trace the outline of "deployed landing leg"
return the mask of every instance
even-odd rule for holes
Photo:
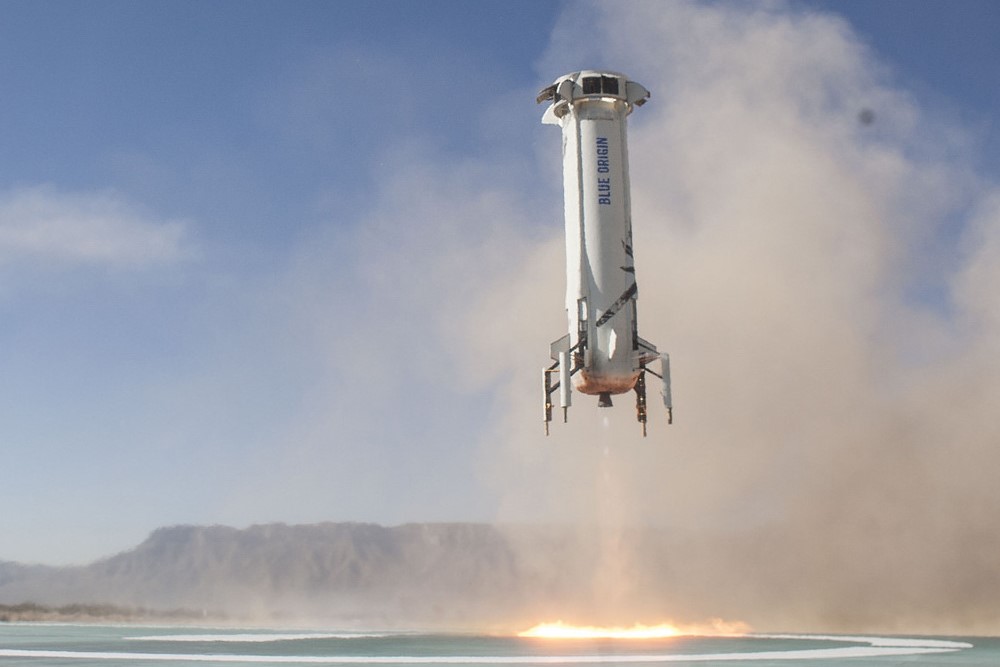
[[[657,373],[647,368],[642,369],[647,372],[661,379],[661,395],[667,414],[668,424],[672,424],[672,403],[669,355],[665,353],[660,356],[661,366],[661,373]],[[645,401],[643,397],[643,405]],[[642,379],[642,374],[639,378]],[[643,385],[643,392],[645,388]]]
[[[647,411],[646,396],[645,369],[643,369],[638,376],[634,389],[636,393],[636,400],[637,420],[641,423],[643,436],[647,437]]]
[[[568,408],[572,405],[570,376],[578,369],[571,366],[571,358],[576,365],[576,355],[568,351],[559,351],[558,360],[551,366],[543,370],[543,396],[545,432],[549,436],[549,423],[552,419],[552,394],[557,390],[559,391],[560,405],[562,409],[564,423],[568,422]],[[553,384],[551,375],[558,372],[559,380]]]
[[[554,390],[552,387],[550,374],[555,370],[555,366],[543,370],[543,399],[545,434],[549,436],[549,424],[552,419],[552,408],[551,395]]]

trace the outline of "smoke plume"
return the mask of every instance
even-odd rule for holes
[[[561,237],[547,239],[494,275],[482,311],[468,314],[474,358],[493,358],[504,405],[483,451],[502,453],[487,467],[503,496],[501,520],[569,522],[602,542],[587,559],[593,610],[633,623],[637,614],[737,616],[759,627],[995,631],[1000,620],[1000,541],[994,523],[1000,509],[997,403],[1000,395],[1000,197],[995,186],[970,172],[970,135],[893,86],[890,72],[842,20],[782,5],[653,3],[575,5],[557,27],[539,84],[571,70],[597,66],[623,71],[653,91],[652,102],[629,118],[640,335],[672,354],[676,425],[652,408],[650,438],[641,440],[629,396],[607,412],[578,395],[567,425],[555,423],[550,439],[542,438],[538,384],[548,342],[564,333],[548,314],[563,304],[548,284],[562,281]],[[670,549],[646,549],[638,527],[661,529]],[[539,161],[558,163],[558,137],[553,131]],[[503,332],[484,326],[502,317]]]
[[[496,123],[491,152],[454,160],[419,142],[387,149],[375,204],[352,230],[312,243],[277,294],[297,294],[291,321],[327,346],[317,365],[316,403],[281,455],[289,473],[268,467],[271,488],[255,484],[240,508],[290,494],[299,505],[334,496],[348,518],[372,503],[394,503],[383,520],[467,519],[473,465],[496,499],[497,517],[524,545],[519,561],[532,572],[537,601],[532,619],[623,623],[728,618],[762,629],[877,630],[995,632],[1000,622],[998,511],[1000,354],[1000,187],[973,171],[975,135],[945,113],[928,107],[893,82],[893,72],[840,18],[783,4],[629,2],[568,5],[538,66],[538,88],[568,72],[591,67],[621,70],[653,91],[651,102],[630,116],[629,135],[640,335],[672,355],[675,424],[651,401],[650,436],[641,438],[630,396],[617,397],[613,410],[598,410],[592,397],[576,396],[568,424],[554,423],[549,439],[541,431],[540,378],[550,342],[566,332],[559,136],[552,127]],[[531,113],[532,90],[505,91],[500,107]],[[404,488],[385,472],[388,465],[411,472]],[[532,142],[535,162],[503,147]],[[376,380],[380,403],[357,391]],[[537,548],[550,525],[552,549]],[[387,420],[378,405],[394,406]]]

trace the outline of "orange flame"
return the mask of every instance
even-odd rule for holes
[[[728,622],[721,619],[712,619],[708,624],[676,625],[668,622],[655,625],[636,624],[630,627],[614,627],[576,626],[559,621],[539,624],[518,634],[521,637],[553,639],[624,639],[628,640],[669,638],[679,636],[729,636],[746,634],[749,630],[749,626],[741,622]]]

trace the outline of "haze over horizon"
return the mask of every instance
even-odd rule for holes
[[[1000,12],[990,3],[718,2],[349,4],[253,2],[61,5],[13,2],[3,32],[0,83],[19,94],[1,106],[0,273],[3,468],[0,494],[0,561],[83,563],[129,548],[159,525],[340,521],[551,521],[596,524],[614,541],[623,527],[640,523],[705,536],[777,526],[800,574],[830,596],[905,596],[921,581],[947,610],[980,598],[999,551],[996,406],[1000,397],[1000,150],[995,36]],[[559,75],[590,66],[622,71],[652,90],[652,100],[630,118],[629,134],[640,331],[674,360],[675,425],[651,408],[650,436],[642,440],[628,399],[603,412],[582,397],[548,440],[542,435],[538,380],[551,341],[565,330],[559,132],[540,124],[534,94]],[[604,572],[627,568],[626,548]]]

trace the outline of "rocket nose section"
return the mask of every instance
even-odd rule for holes
[[[570,104],[576,96],[576,89],[580,87],[575,84],[571,74],[559,79],[551,85],[541,90],[536,98],[536,103],[551,102],[542,119],[543,124],[560,124],[559,119],[567,114]]]

